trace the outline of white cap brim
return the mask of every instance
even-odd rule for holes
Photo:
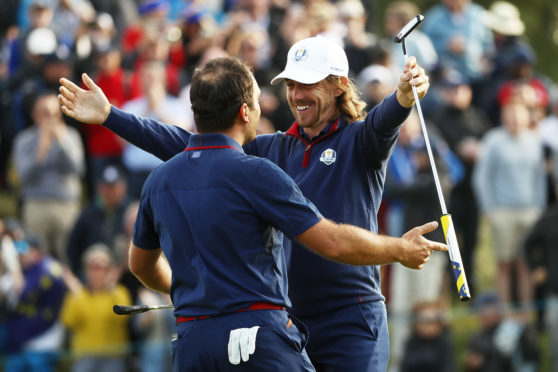
[[[275,85],[285,79],[293,80],[300,83],[305,84],[313,84],[318,82],[326,78],[329,74],[321,72],[293,69],[288,70],[286,69],[270,81],[271,85]]]

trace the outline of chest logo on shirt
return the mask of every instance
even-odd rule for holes
[[[330,149],[326,149],[320,156],[320,161],[325,164],[328,165],[330,165],[336,161],[336,153],[334,150]]]

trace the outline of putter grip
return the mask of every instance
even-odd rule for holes
[[[451,265],[459,296],[461,301],[467,301],[471,299],[471,297],[461,257],[453,223],[450,214],[444,214],[441,218],[441,222],[446,242],[448,246],[448,251]]]
[[[134,305],[130,306],[124,305],[114,305],[113,308],[114,313],[120,315],[132,315],[145,312],[149,310],[149,307],[146,305]]]

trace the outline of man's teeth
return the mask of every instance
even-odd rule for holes
[[[306,110],[310,107],[307,105],[303,106],[296,106],[297,110],[302,111]]]

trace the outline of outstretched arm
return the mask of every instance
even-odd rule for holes
[[[83,123],[89,124],[102,125],[129,142],[163,160],[167,160],[183,150],[187,145],[190,137],[190,133],[179,127],[172,125],[167,125],[151,119],[144,118],[127,113],[111,105],[102,90],[92,80],[87,74],[82,74],[82,81],[89,90],[84,90],[65,78],[60,79],[60,93],[58,97],[63,113]]]
[[[446,245],[426,239],[423,235],[436,229],[438,225],[437,222],[431,222],[415,228],[404,234],[402,238],[397,238],[375,234],[367,230],[355,226],[335,223],[326,219],[322,219],[315,225],[297,237],[300,242],[322,256],[338,262],[355,265],[378,265],[399,262],[408,268],[421,269],[428,260],[432,250],[448,251]]]

